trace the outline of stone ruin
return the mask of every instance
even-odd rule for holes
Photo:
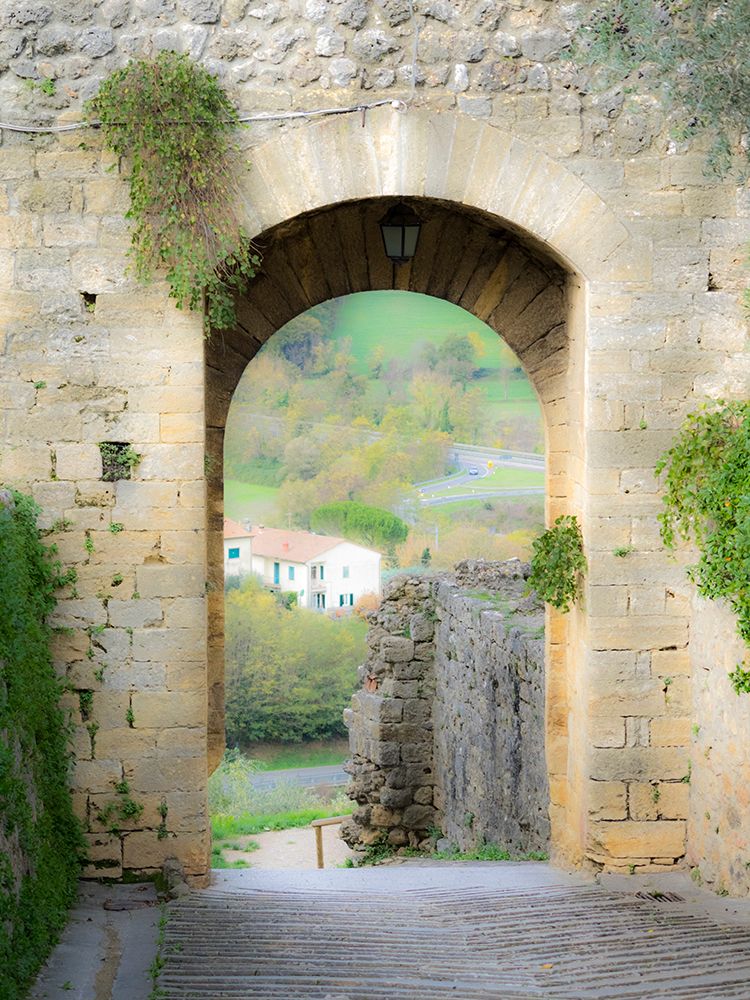
[[[384,842],[393,847],[433,848],[441,836],[463,851],[491,842],[517,853],[549,849],[549,792],[544,747],[544,609],[534,595],[526,596],[529,566],[516,560],[496,564],[479,560],[460,563],[452,576],[401,576],[392,582],[379,609],[370,615],[367,662],[360,668],[360,687],[345,714],[352,756],[346,767],[352,778],[347,792],[358,805],[341,833],[349,845],[359,849]]]

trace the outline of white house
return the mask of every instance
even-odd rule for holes
[[[251,534],[238,523],[230,519],[224,519],[224,566],[225,578],[246,576],[253,572],[252,559]]]
[[[256,527],[247,532],[234,522],[225,521],[225,565],[239,566],[241,575],[254,572],[269,589],[296,593],[299,606],[321,611],[351,608],[363,594],[380,594],[380,553],[340,538],[274,528]],[[252,555],[250,569],[241,544],[244,536],[248,536]],[[238,549],[239,553],[229,558],[229,553]]]

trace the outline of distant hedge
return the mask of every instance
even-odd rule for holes
[[[405,542],[408,534],[408,525],[389,511],[354,501],[338,501],[319,506],[312,514],[310,520],[312,529],[321,533],[338,534],[353,541],[385,548]]]
[[[0,490],[0,731],[0,997],[4,1000],[20,1000],[65,925],[67,911],[75,896],[83,838],[73,813],[68,783],[69,756],[66,725],[59,704],[60,686],[51,663],[49,615],[55,604],[54,590],[60,583],[59,568],[39,538],[36,520],[39,511],[31,499],[15,491]]]

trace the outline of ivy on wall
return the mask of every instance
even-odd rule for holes
[[[73,814],[69,791],[67,730],[59,704],[60,687],[51,662],[47,619],[55,604],[54,590],[71,579],[60,576],[60,568],[40,541],[36,523],[38,509],[30,498],[14,491],[0,490],[0,727],[0,996],[5,1000],[19,1000],[58,936],[75,893],[82,845],[79,826]]]
[[[655,468],[658,475],[665,474],[665,508],[660,517],[662,539],[668,548],[674,548],[680,539],[695,542],[700,559],[688,570],[701,595],[711,599],[725,599],[737,618],[737,630],[744,642],[750,647],[750,401],[719,403],[707,404],[687,417],[674,443]],[[750,672],[739,665],[730,676],[736,691],[750,691]]]
[[[552,528],[545,531],[532,543],[531,574],[528,581],[529,588],[534,590],[540,599],[550,604],[558,610],[567,613],[580,596],[582,579],[587,567],[580,527],[576,516],[564,515],[557,518]]]
[[[130,159],[130,208],[127,215],[132,225],[131,259],[136,276],[146,282],[163,269],[178,308],[204,309],[206,328],[227,329],[235,322],[234,293],[243,289],[261,264],[256,250],[243,231],[237,215],[239,157],[233,134],[238,124],[236,111],[215,77],[184,55],[163,51],[153,60],[133,61],[107,78],[87,107],[87,114],[100,122],[109,149]]]

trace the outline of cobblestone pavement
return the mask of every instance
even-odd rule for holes
[[[639,1000],[668,997],[672,1000],[750,998],[750,924],[729,907],[709,906],[697,898],[638,898],[636,891],[644,882],[630,881],[628,890],[608,888],[537,865],[467,865],[444,868],[406,865],[350,872],[293,873],[223,873],[219,883],[173,904],[167,930],[164,968],[160,982],[166,1000],[443,1000],[529,1000],[533,998]]]

